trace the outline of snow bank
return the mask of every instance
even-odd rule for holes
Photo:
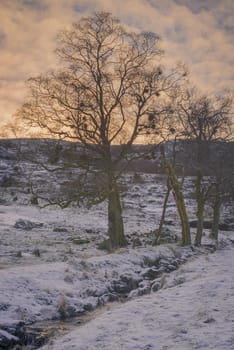
[[[90,322],[79,327],[62,338],[51,341],[43,350],[118,350],[164,350],[168,349],[179,350],[229,350],[234,349],[233,319],[234,291],[233,274],[234,262],[233,257],[234,249],[220,250],[210,256],[202,256],[188,263],[172,274],[165,281],[164,288],[158,292],[132,300],[119,306],[110,306],[109,310],[103,312]],[[177,280],[183,276],[179,283],[172,283],[172,279]]]

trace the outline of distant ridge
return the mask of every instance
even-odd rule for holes
[[[42,138],[12,138],[8,139],[0,139],[0,160],[18,161],[23,160],[25,156],[39,155],[42,160],[56,163],[59,160],[63,161],[71,159],[73,162],[79,159],[84,153],[92,159],[92,151],[87,152],[81,143],[77,143],[59,140]],[[195,174],[197,167],[201,166],[204,172],[208,175],[212,175],[213,171],[222,163],[226,170],[234,171],[234,142],[223,142],[221,141],[203,142],[203,154],[202,161],[197,165],[196,156],[196,151],[197,145],[195,141],[191,140],[178,140],[176,146],[176,156],[175,167],[178,173],[182,172],[186,175],[191,175]],[[159,173],[163,172],[159,160],[159,147],[156,145],[149,145],[137,144],[131,146],[129,152],[131,155],[141,153],[143,156],[137,160],[132,161],[127,167],[128,171],[155,173]],[[173,157],[173,142],[164,142],[164,147],[167,158],[172,161]],[[114,145],[112,148],[114,157],[118,155],[124,145]],[[92,146],[95,150],[95,145]]]

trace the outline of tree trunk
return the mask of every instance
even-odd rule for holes
[[[169,162],[162,155],[161,160],[164,166],[168,173],[169,177],[169,184],[172,189],[172,191],[176,204],[180,219],[181,223],[182,231],[182,245],[190,245],[191,243],[190,228],[188,220],[184,198],[183,194],[181,190],[179,181],[173,168]]]
[[[122,210],[119,193],[116,181],[112,175],[110,186],[108,198],[108,234],[110,242],[110,250],[112,250],[116,249],[120,247],[126,246],[127,242],[124,233],[124,228],[122,214]]]
[[[200,246],[201,245],[203,230],[204,212],[205,200],[204,195],[202,189],[202,177],[203,179],[201,172],[199,171],[197,175],[196,184],[196,190],[197,210],[196,214],[197,218],[197,228],[195,240],[195,244],[196,246]]]
[[[217,242],[218,238],[219,225],[220,217],[220,211],[222,202],[219,185],[218,183],[216,187],[216,192],[215,197],[213,209],[213,216],[211,232],[210,237],[216,240]]]
[[[165,219],[166,212],[167,206],[168,201],[171,190],[171,188],[169,183],[170,181],[168,177],[167,184],[167,191],[164,200],[162,213],[159,226],[157,230],[156,229],[156,234],[153,243],[153,245],[157,245],[160,237],[161,236],[164,223]]]
[[[198,200],[197,209],[197,214],[196,212],[197,220],[197,228],[195,240],[195,244],[196,246],[200,246],[201,245],[203,230],[204,212],[204,202],[201,198]]]

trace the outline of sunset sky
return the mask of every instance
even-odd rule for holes
[[[0,124],[10,120],[13,113],[22,103],[26,94],[25,81],[30,77],[54,67],[56,63],[56,58],[54,54],[56,36],[59,30],[69,25],[84,15],[89,15],[96,11],[107,11],[118,17],[121,21],[134,29],[156,32],[162,39],[162,46],[165,51],[165,60],[173,64],[180,60],[188,66],[193,82],[202,90],[211,93],[215,92],[219,93],[227,89],[234,89],[234,0],[228,0],[0,0]]]

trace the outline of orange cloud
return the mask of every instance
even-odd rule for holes
[[[0,123],[9,120],[15,111],[22,103],[26,92],[24,81],[31,76],[47,70],[57,64],[56,57],[54,53],[57,32],[62,28],[69,25],[83,15],[88,15],[96,11],[110,11],[124,23],[134,30],[148,30],[153,31],[160,35],[163,40],[162,45],[165,51],[165,60],[171,64],[177,61],[183,61],[188,65],[192,78],[201,89],[216,92],[226,88],[233,89],[234,76],[233,71],[234,47],[233,41],[234,5],[233,0],[225,0],[221,1],[211,0],[204,1],[182,0],[76,0],[1,0],[0,5]]]

